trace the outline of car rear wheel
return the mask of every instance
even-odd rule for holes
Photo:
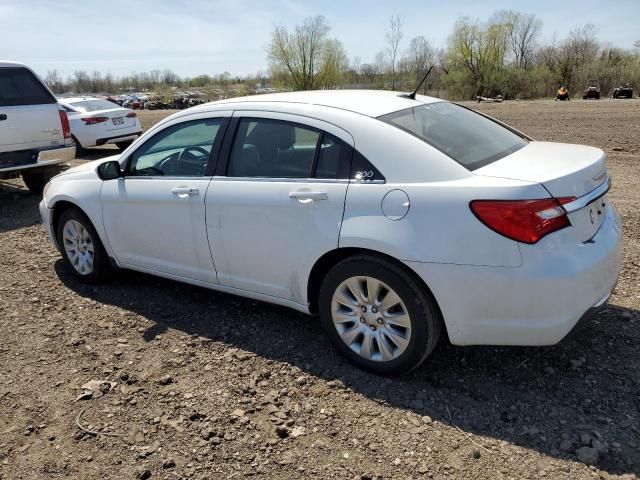
[[[117,148],[123,151],[127,148],[132,144],[132,141],[126,141],[122,142],[117,142],[116,144]]]
[[[78,158],[82,156],[85,152],[85,150],[82,145],[79,141],[75,136],[72,136],[75,146],[75,158]]]
[[[21,173],[23,181],[30,192],[37,195],[42,195],[45,186],[50,179],[59,172],[50,168],[45,170],[28,170]]]
[[[391,261],[371,256],[355,256],[342,261],[332,268],[323,281],[319,295],[319,311],[323,326],[335,347],[354,364],[379,374],[401,374],[419,366],[435,347],[440,336],[441,324],[440,314],[432,298],[411,275]]]
[[[65,265],[75,276],[88,283],[97,283],[106,279],[111,271],[109,260],[108,256],[93,226],[87,217],[79,209],[71,208],[62,213],[57,225],[57,240]]]

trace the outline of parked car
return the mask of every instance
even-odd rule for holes
[[[68,114],[72,135],[76,144],[80,149],[109,144],[114,144],[123,151],[142,133],[142,128],[136,113],[132,109],[120,107],[109,100],[91,97],[62,98],[59,101]]]
[[[625,98],[629,99],[633,98],[633,88],[628,84],[624,84],[615,88],[612,97],[615,98]]]
[[[601,94],[600,86],[598,80],[590,79],[587,84],[584,91],[583,96],[583,100],[592,99],[600,99],[600,92]]]
[[[33,193],[39,194],[50,178],[60,172],[67,162],[73,159],[75,152],[66,113],[58,104],[53,94],[31,69],[22,63],[0,61],[0,179],[21,175],[28,189]]]
[[[603,151],[593,147],[536,141],[498,121],[461,106],[429,97],[400,95],[396,92],[348,90],[275,94],[219,101],[176,113],[150,129],[122,155],[75,167],[50,181],[40,207],[43,222],[69,269],[84,282],[103,281],[113,265],[285,306],[307,313],[318,313],[328,335],[338,350],[359,366],[384,374],[403,372],[419,365],[432,351],[443,331],[454,345],[549,345],[560,341],[584,315],[606,302],[616,283],[621,267],[621,223],[607,196],[610,185]]]

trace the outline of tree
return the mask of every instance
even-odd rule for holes
[[[59,94],[64,93],[64,87],[62,78],[58,74],[57,70],[51,70],[53,71],[48,71],[44,79],[45,82],[54,93]]]
[[[389,25],[389,29],[384,36],[387,43],[387,52],[391,74],[392,90],[395,90],[396,74],[396,69],[400,43],[403,37],[403,34],[401,30],[401,18],[397,15],[390,17]]]
[[[291,34],[284,26],[277,27],[273,32],[271,40],[267,47],[268,58],[273,76],[281,78],[297,90],[305,90],[335,85],[345,69],[345,63],[346,55],[341,43],[336,39],[328,39],[327,35],[330,29],[324,16],[307,17],[301,25],[296,26]]]
[[[469,89],[469,83],[474,90],[473,95],[491,95],[502,93],[505,81],[505,61],[507,50],[508,29],[504,23],[492,21],[485,25],[481,25],[478,21],[473,22],[467,17],[462,17],[454,25],[454,30],[449,39],[448,63],[454,69],[462,69],[466,72],[468,79],[458,74],[453,77],[462,83],[466,83],[465,88]]]
[[[330,39],[325,42],[322,48],[321,62],[321,66],[318,77],[318,87],[325,88],[333,88],[338,86],[344,72],[348,70],[349,66],[348,58],[341,42],[336,39]]]
[[[410,45],[402,61],[408,71],[416,81],[416,85],[429,68],[435,64],[435,54],[434,50],[426,38],[422,36],[414,37],[410,42]],[[427,89],[426,81],[423,87],[425,93]]]
[[[507,10],[502,10],[495,13],[490,19],[490,23],[503,25],[506,30],[508,47],[513,58],[513,62],[517,68],[524,69],[528,69],[533,63],[536,50],[536,41],[542,27],[542,21],[536,18],[535,14],[528,14]]]

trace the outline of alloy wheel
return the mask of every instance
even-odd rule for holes
[[[389,286],[377,279],[369,276],[355,276],[345,280],[336,288],[332,300],[332,315],[333,323],[343,342],[352,350],[365,359],[380,362],[387,362],[400,356],[407,349],[411,336],[411,321],[407,308],[399,295]]]
[[[82,275],[87,275],[93,272],[94,266],[94,244],[88,231],[81,223],[76,220],[68,220],[63,227],[63,246],[67,257],[74,269]]]

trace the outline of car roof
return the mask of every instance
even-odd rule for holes
[[[370,90],[352,90],[321,90],[277,93],[256,95],[244,97],[232,98],[209,103],[204,105],[212,105],[250,103],[291,103],[315,105],[345,110],[371,117],[376,117],[419,105],[441,101],[439,98],[417,95],[415,100],[406,97],[406,93],[392,91]]]
[[[21,63],[12,61],[4,60],[0,60],[0,67],[24,67],[28,68],[26,65]]]

